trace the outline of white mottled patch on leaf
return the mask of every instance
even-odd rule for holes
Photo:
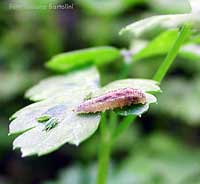
[[[95,89],[99,80],[99,75],[95,68],[89,68],[91,69],[86,69],[80,72],[79,71],[73,72],[69,74],[52,77],[46,79],[40,82],[40,83],[29,90],[27,92],[25,96],[30,99],[34,101],[37,101],[58,96],[62,96],[67,95],[68,92],[75,92],[78,90],[85,90],[90,89],[90,90],[94,88]]]
[[[73,110],[84,98],[88,93],[98,88],[98,84],[99,78],[98,74],[96,70],[92,68],[79,73],[75,71],[73,74],[69,74],[69,77],[66,75],[60,78],[62,81],[66,81],[66,83],[58,82],[58,88],[56,88],[56,83],[54,83],[54,80],[50,80],[51,82],[47,79],[48,82],[41,83],[29,91],[30,96],[36,100],[44,98],[47,99],[30,105],[24,108],[17,112],[13,116],[14,119],[9,126],[10,134],[24,132],[15,139],[13,144],[14,148],[20,148],[23,156],[33,155],[34,154],[41,155],[46,154],[55,150],[67,142],[73,144],[77,145],[93,134],[96,130],[99,124],[100,118],[100,114],[86,115],[77,115]],[[37,121],[38,118],[43,116],[47,115],[58,120],[58,123],[55,127],[48,131],[44,131],[45,124],[41,123]],[[65,88],[65,95],[60,87],[65,84],[69,84],[70,80],[74,85],[73,89]],[[34,93],[39,93],[41,90],[41,93],[36,97]],[[50,88],[50,92],[48,92],[48,86],[53,86]],[[54,85],[57,91],[52,90]],[[57,95],[53,95],[53,91],[57,93]]]
[[[46,100],[32,104],[20,110],[13,115],[14,119],[15,118],[11,123],[9,129],[10,127],[10,134],[22,132],[34,127],[38,125],[37,118],[47,114],[48,111],[56,107],[64,105],[67,107],[65,108],[72,106],[71,108],[72,110],[73,105],[79,103],[79,101],[77,101],[77,97],[73,102],[71,99],[72,94],[68,93],[69,96],[62,97],[58,97],[51,99]],[[61,119],[64,114],[65,116],[64,112],[61,116],[61,113],[57,113],[58,119]],[[52,117],[55,113],[54,114],[50,114]],[[77,95],[81,95],[79,94],[77,93]]]
[[[187,23],[192,24],[193,24],[194,27],[199,29],[200,19],[200,4],[199,0],[190,0],[190,4],[191,8],[192,8],[191,13],[181,14],[159,15],[150,17],[133,23],[127,26],[120,31],[120,34],[122,34],[127,31],[132,33],[134,36],[138,37],[142,34],[148,31],[150,31],[156,28],[176,28],[181,26]]]
[[[46,132],[47,131],[43,131],[43,127],[42,124],[38,125],[37,127],[30,130],[24,133],[15,139],[14,144],[13,142],[14,148],[20,148],[24,156],[35,154],[41,155],[46,154],[57,149],[64,144],[68,142],[69,143],[77,145],[84,140],[94,133],[98,126],[100,118],[100,115],[92,114],[94,115],[77,115],[77,114],[73,112],[68,112],[70,113],[66,114],[66,118],[50,131]]]
[[[200,1],[198,0],[189,0],[192,11],[193,14],[200,14]]]
[[[137,37],[146,32],[159,27],[162,28],[175,28],[180,26],[188,22],[191,23],[193,23],[198,22],[198,18],[195,16],[191,14],[176,14],[172,15],[163,15],[153,16],[136,22],[127,26],[120,31],[120,34],[124,34],[123,33],[128,31],[132,33]]]

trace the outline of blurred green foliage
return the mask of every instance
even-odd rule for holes
[[[167,116],[169,118],[174,118],[179,119],[183,122],[190,125],[198,125],[200,122],[200,111],[198,107],[200,96],[200,82],[199,77],[193,79],[193,81],[180,78],[181,77],[177,78],[172,78],[167,81],[163,83],[163,93],[160,95],[158,100],[159,102],[157,106],[154,106],[154,110],[160,112],[160,115],[163,114]]]
[[[100,66],[113,61],[117,61],[118,58],[120,58],[120,51],[116,48],[106,46],[108,47],[98,47],[94,48],[84,49],[78,51],[74,51],[57,55],[58,56],[54,56],[49,62],[47,62],[46,66],[51,69],[58,72],[65,72],[85,66],[93,64],[94,65]]]
[[[84,1],[78,0],[75,1],[82,7],[84,11],[90,14],[101,16],[117,16],[117,15],[122,13],[127,9],[141,3],[143,3],[146,1],[144,0],[110,0],[108,1],[104,0],[100,1],[94,0],[86,0]]]
[[[137,183],[146,184],[181,184],[185,183],[190,184],[199,184],[199,179],[200,167],[198,163],[200,160],[200,150],[185,145],[181,142],[163,133],[154,133],[146,138],[138,139],[132,147],[132,151],[128,157],[124,160],[119,163],[116,159],[116,164],[112,165],[109,170],[109,175],[108,184],[122,184],[120,183],[129,184],[139,184]],[[69,184],[73,182],[75,184],[90,184],[95,183],[96,175],[96,164],[92,164],[88,166],[85,166],[80,164],[76,164],[73,166],[68,168],[61,171],[58,178],[53,181],[48,182],[44,182],[44,184]]]

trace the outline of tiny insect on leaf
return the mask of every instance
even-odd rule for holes
[[[49,131],[58,125],[58,120],[56,118],[53,118],[49,119],[49,120],[45,122],[45,126],[43,130],[47,131],[48,132]]]
[[[37,119],[38,122],[41,123],[48,121],[50,118],[51,117],[47,115],[43,115],[45,116],[42,116],[38,118]]]
[[[92,98],[92,92],[89,93],[89,95],[88,93],[84,99],[84,101],[89,100]]]
[[[48,131],[52,129],[57,126],[58,122],[59,121],[55,118],[53,118],[47,115],[43,115],[45,116],[42,116],[38,118],[37,117],[37,121],[40,123],[43,123],[44,125],[44,129],[42,130]]]

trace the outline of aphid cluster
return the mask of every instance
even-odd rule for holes
[[[121,108],[125,106],[129,106],[133,104],[145,104],[146,102],[146,97],[144,93],[140,90],[131,88],[121,88],[123,89],[119,89],[108,92],[105,94],[101,96],[90,99],[85,101],[79,105],[78,106],[75,111],[78,113],[94,113],[108,110],[110,109]]]

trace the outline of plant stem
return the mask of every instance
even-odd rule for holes
[[[97,184],[106,184],[108,171],[110,157],[111,147],[111,139],[110,135],[111,135],[107,124],[106,123],[106,115],[107,114],[103,113],[100,127],[100,131],[101,137],[99,151],[98,167]]]
[[[153,78],[155,80],[159,82],[161,82],[165,76],[166,76],[167,72],[175,59],[180,49],[186,38],[190,35],[191,31],[190,26],[188,25],[184,25],[181,30],[171,49],[169,51],[164,61],[160,66],[155,75]],[[113,136],[114,136],[114,139],[117,139],[122,133],[123,132],[131,125],[134,121],[136,117],[137,116],[129,116],[125,118],[116,129]]]
[[[136,116],[126,116],[117,128],[116,125],[117,119],[116,114],[110,113],[110,128],[106,123],[106,117],[105,113],[103,113],[100,127],[101,137],[100,147],[99,154],[98,173],[97,180],[97,184],[106,184],[107,180],[108,169],[111,151],[112,149],[112,145],[117,138],[133,123],[136,117]],[[159,82],[161,82],[167,73],[171,65],[175,59],[182,45],[185,40],[190,34],[190,30],[191,30],[189,25],[185,25],[181,30],[171,49],[169,51],[164,61],[161,65],[153,78],[155,80]],[[122,72],[119,77],[119,78],[124,77],[128,74],[129,68],[128,66],[125,66]]]
[[[186,38],[190,35],[191,31],[190,26],[188,25],[184,25],[179,33],[179,34],[172,47],[169,51],[164,61],[160,66],[153,78],[155,80],[159,82],[161,82],[165,76],[169,69],[176,57],[180,49]]]
[[[99,156],[98,171],[97,184],[106,184],[108,172],[109,163],[111,150],[111,144],[108,142],[102,142],[100,146],[102,147],[100,152],[99,153],[100,155]]]
[[[114,134],[113,133],[115,130],[117,125],[118,119],[118,115],[113,111],[112,111],[108,114],[110,115],[109,118],[109,124],[110,134]]]
[[[184,25],[181,30],[171,49],[169,51],[164,61],[160,66],[155,75],[153,78],[155,80],[159,82],[161,82],[165,76],[166,76],[167,72],[175,59],[180,49],[186,38],[190,35],[191,31],[190,26],[188,25]],[[120,125],[119,125],[114,133],[114,139],[117,139],[132,123],[135,120],[136,116],[127,116]]]
[[[106,123],[106,118],[105,113],[103,113],[100,128],[101,136],[99,152],[98,159],[98,167],[97,184],[106,184],[107,180],[108,169],[109,165],[110,156],[112,149],[112,144],[114,141],[113,135],[115,134],[115,131],[118,119],[117,114],[113,112],[110,112],[109,115],[109,127]],[[129,64],[125,63],[124,62],[123,68],[117,78],[120,79],[128,76],[129,71],[130,67]]]

